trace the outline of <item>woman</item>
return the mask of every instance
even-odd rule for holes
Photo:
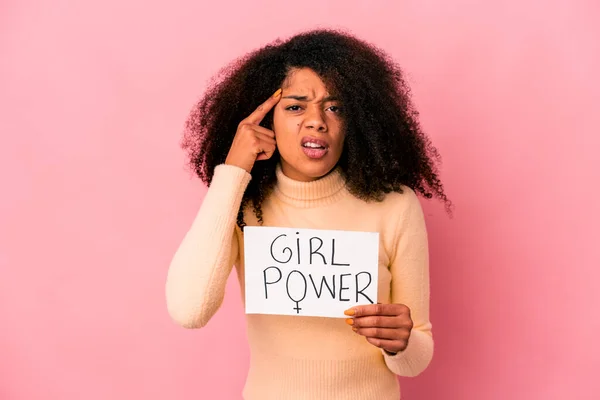
[[[417,192],[427,198],[436,196],[449,205],[436,171],[437,153],[419,127],[400,69],[381,51],[349,35],[330,30],[305,32],[284,42],[278,41],[243,57],[224,69],[193,111],[187,122],[184,143],[195,171],[209,187],[202,206],[171,262],[167,279],[166,291],[169,314],[180,325],[189,328],[203,328],[221,305],[228,276],[234,265],[244,293],[244,226],[269,226],[379,232],[378,303],[347,309],[348,319],[247,314],[251,361],[244,391],[244,399],[399,399],[400,391],[396,376],[416,376],[428,366],[433,354],[432,326],[429,317],[429,278],[427,232]]]

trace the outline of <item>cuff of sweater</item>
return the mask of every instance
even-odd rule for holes
[[[433,339],[430,333],[426,333],[418,330],[412,330],[409,342],[405,350],[394,355],[390,355],[383,350],[381,350],[388,368],[397,375],[405,377],[415,377],[424,371],[430,363],[433,356],[433,350],[434,346]]]
[[[243,192],[246,188],[251,179],[251,174],[244,169],[236,166],[225,164],[220,164],[215,167],[214,175],[210,185],[215,185],[215,183],[219,185],[222,183],[228,186],[233,184],[238,186]]]
[[[213,236],[217,237],[220,235],[231,235],[235,221],[243,196],[252,177],[245,169],[233,165],[220,164],[215,167],[214,173],[207,192],[193,225],[206,223],[206,213],[211,214],[213,219],[214,226],[224,228],[225,230],[216,229]]]

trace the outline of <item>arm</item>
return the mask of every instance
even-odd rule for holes
[[[413,325],[407,347],[401,352],[395,355],[391,355],[382,350],[386,364],[391,371],[400,376],[411,377],[417,376],[426,369],[432,359],[434,346],[429,317],[430,290],[429,285],[429,257],[427,232],[422,208],[414,191],[406,189],[404,195],[407,199],[407,205],[398,222],[398,226],[395,253],[392,258],[390,269],[392,274],[391,291],[391,302],[395,304],[403,304],[409,307]]]
[[[232,165],[220,165],[215,168],[214,176],[198,213],[191,226],[177,250],[169,266],[166,283],[166,301],[169,314],[176,323],[187,328],[199,328],[205,326],[222,304],[226,283],[232,268],[238,257],[238,245],[235,231],[237,215],[243,195],[252,176],[246,170]]]

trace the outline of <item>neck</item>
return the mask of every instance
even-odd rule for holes
[[[274,194],[283,201],[296,207],[303,208],[317,207],[333,203],[341,198],[345,192],[345,181],[338,166],[326,175],[318,179],[308,182],[304,182],[292,179],[286,176],[283,172],[280,164],[277,164],[276,171],[277,183],[274,190]]]

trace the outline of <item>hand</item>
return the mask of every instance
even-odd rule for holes
[[[238,166],[244,169],[250,173],[256,161],[269,159],[273,154],[276,148],[275,134],[273,131],[259,125],[268,112],[278,103],[281,97],[281,88],[262,104],[251,114],[246,118],[240,122],[227,157],[225,164]]]
[[[355,332],[366,337],[366,340],[373,345],[393,354],[400,352],[406,349],[413,325],[413,322],[410,315],[410,310],[406,305],[400,304],[371,304],[373,305],[357,306],[345,311],[345,314],[353,317],[346,320]]]

